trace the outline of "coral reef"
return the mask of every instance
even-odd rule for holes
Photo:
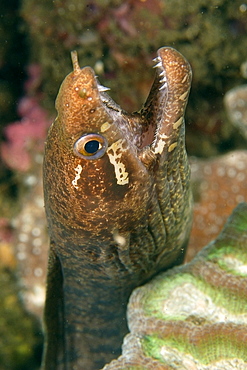
[[[242,150],[230,152],[222,156],[207,160],[191,158],[191,178],[194,196],[194,218],[189,245],[187,252],[187,260],[189,260],[204,246],[216,237],[225,223],[227,218],[235,207],[240,203],[247,200],[247,151]]]
[[[36,160],[32,170],[25,174],[24,179],[26,187],[26,191],[22,197],[22,205],[18,214],[12,221],[15,233],[14,243],[15,247],[14,249],[17,262],[17,274],[19,278],[19,284],[20,296],[27,310],[42,320],[43,309],[45,297],[45,287],[49,244],[44,209],[42,174],[42,155],[36,155]]]
[[[6,141],[0,145],[0,151],[2,159],[9,168],[18,173],[18,178],[20,190],[20,201],[18,212],[12,219],[11,223],[14,230],[14,250],[18,263],[17,265],[22,298],[27,309],[41,318],[45,295],[45,286],[48,246],[48,240],[44,209],[42,178],[42,169],[44,142],[47,134],[47,130],[51,122],[46,111],[40,105],[40,101],[43,96],[39,93],[40,81],[40,67],[37,65],[30,65],[28,69],[29,73],[29,77],[25,83],[24,88],[27,94],[20,101],[17,107],[18,114],[21,118],[20,120],[10,124],[4,129]]]
[[[0,334],[3,339],[0,349],[0,369],[38,369],[40,365],[43,337],[39,319],[42,315],[47,258],[47,252],[45,248],[48,244],[44,213],[43,200],[42,178],[41,174],[43,150],[47,129],[51,121],[44,109],[40,107],[40,100],[42,96],[38,91],[40,84],[40,67],[35,65],[29,65],[29,78],[24,85],[25,95],[20,101],[15,114],[19,116],[19,120],[9,124],[4,128],[5,141],[0,144],[1,161],[0,200],[1,215],[0,224],[0,255],[1,261],[0,266],[1,298],[0,313],[1,318],[0,329]],[[38,264],[42,264],[44,271]],[[40,259],[35,258],[39,255]],[[30,315],[30,312],[36,316]]]
[[[236,87],[227,92],[224,98],[224,101],[227,113],[229,118],[233,125],[235,125],[239,130],[246,140],[247,138],[247,85],[243,85]]]
[[[196,370],[237,369],[242,370],[247,369],[247,246],[247,203],[242,203],[234,211],[232,215],[228,220],[222,232],[215,241],[201,251],[193,261],[183,266],[175,268],[160,275],[144,286],[136,289],[131,296],[128,308],[128,321],[130,334],[125,337],[122,356],[104,367],[104,370],[117,369],[131,370],[148,369],[154,369],[167,370],[171,369]]]
[[[246,16],[247,12],[241,1],[215,0],[208,2],[201,0],[196,2],[172,0],[171,1],[149,0],[144,1],[132,0],[121,2],[117,0],[99,1],[93,0],[83,2],[79,0],[47,1],[37,2],[33,0],[23,0],[22,15],[31,38],[33,60],[42,66],[46,106],[53,109],[53,104],[58,88],[66,73],[70,71],[69,51],[76,49],[83,64],[93,66],[104,85],[111,87],[113,98],[130,111],[137,108],[145,98],[152,79],[152,74],[146,66],[151,65],[155,50],[164,45],[173,46],[183,54],[191,63],[194,75],[192,91],[187,116],[191,124],[189,146],[191,153],[203,155],[218,153],[218,145],[228,144],[232,129],[226,126],[223,118],[222,95],[233,86],[244,82],[240,72],[240,67],[246,60],[243,50],[247,48],[246,32],[247,28]],[[205,133],[199,142],[195,139],[195,134]]]

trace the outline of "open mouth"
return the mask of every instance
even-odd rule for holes
[[[110,89],[101,85],[97,80],[98,91],[105,108],[114,121],[117,122],[120,129],[125,132],[128,130],[128,136],[130,136],[132,143],[136,146],[137,150],[141,150],[146,147],[150,147],[151,148],[159,132],[160,127],[165,109],[166,100],[168,93],[168,84],[165,70],[160,56],[159,55],[153,60],[155,63],[154,68],[157,70],[156,75],[149,95],[146,102],[140,111],[130,114],[122,109],[107,93]]]
[[[158,50],[157,57],[153,60],[155,64],[154,67],[156,71],[153,84],[146,101],[140,111],[131,114],[123,110],[107,93],[109,89],[98,82],[93,70],[86,66],[81,70],[78,63],[76,52],[72,52],[72,60],[75,74],[79,74],[84,68],[90,79],[94,79],[93,85],[97,90],[97,96],[101,100],[104,109],[110,117],[121,137],[128,142],[137,153],[140,158],[147,157],[153,158],[163,154],[171,152],[177,147],[179,138],[179,132],[184,120],[184,113],[189,93],[191,81],[191,69],[189,64],[183,56],[173,48],[165,47]],[[93,158],[98,158],[98,148],[94,149],[98,143],[93,142],[94,147],[87,150],[86,156]],[[86,86],[79,91],[86,95],[81,98],[88,99]]]

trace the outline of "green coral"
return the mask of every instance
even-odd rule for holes
[[[178,316],[173,316],[167,315],[163,308],[164,303],[174,291],[178,287],[184,286],[187,284],[193,285],[197,289],[210,297],[213,303],[219,307],[223,308],[227,307],[227,312],[239,315],[246,313],[247,301],[247,297],[239,295],[239,292],[229,292],[225,287],[216,287],[211,285],[193,274],[183,273],[178,269],[172,269],[172,280],[169,273],[160,275],[154,279],[155,284],[151,283],[153,286],[142,298],[144,309],[144,315],[150,316],[166,320],[170,319],[175,320],[183,320],[187,318],[184,313]],[[175,271],[177,274],[173,275]]]
[[[147,336],[142,339],[142,344],[144,353],[147,357],[151,357],[169,365],[166,360],[162,355],[162,347],[166,346],[173,350],[175,349],[183,353],[191,355],[201,363],[207,365],[215,361],[219,360],[223,358],[228,359],[240,358],[247,362],[246,343],[243,342],[241,343],[233,337],[228,342],[223,334],[219,333],[219,336],[212,337],[208,336],[208,337],[205,341],[205,337],[199,345],[195,345],[192,341],[187,340],[183,337],[179,338],[178,336],[171,338],[161,339],[154,336]]]

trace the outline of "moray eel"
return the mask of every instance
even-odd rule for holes
[[[126,308],[130,294],[134,288],[144,283],[160,271],[182,262],[191,227],[192,201],[190,186],[190,173],[184,141],[184,115],[191,83],[191,67],[182,55],[172,48],[165,47],[158,50],[155,67],[156,73],[152,88],[145,104],[138,113],[129,114],[121,109],[108,95],[105,88],[99,84],[94,72],[90,67],[79,68],[76,52],[72,52],[73,71],[67,76],[62,84],[56,100],[57,117],[49,131],[46,145],[44,163],[44,188],[45,204],[50,240],[50,245],[45,312],[45,325],[46,341],[42,369],[98,369],[119,355],[123,336],[127,333]]]

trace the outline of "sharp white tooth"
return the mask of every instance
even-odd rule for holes
[[[163,71],[165,70],[161,71],[159,75],[161,76],[165,76],[165,71]]]
[[[109,90],[111,89],[102,85],[98,85],[98,89],[100,92],[104,92]]]
[[[156,57],[152,60],[155,62],[161,62],[161,58],[159,56],[157,57]]]
[[[153,68],[162,67],[162,62],[161,61],[159,62],[155,65],[154,64]]]
[[[167,81],[166,77],[164,76],[165,77],[161,78],[159,82],[162,83]]]
[[[167,88],[167,83],[164,83],[159,89],[159,90],[163,90],[163,89]]]

